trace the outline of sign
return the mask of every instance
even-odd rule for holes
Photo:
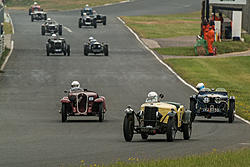
[[[212,4],[226,4],[229,5],[227,4],[236,5],[246,5],[246,0],[209,0],[209,3]]]

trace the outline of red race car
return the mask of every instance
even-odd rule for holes
[[[33,13],[36,11],[43,11],[43,9],[41,9],[41,7],[37,5],[32,5],[29,9],[29,14],[30,16],[32,12]]]
[[[64,91],[69,95],[64,97],[60,100],[62,104],[61,110],[61,114],[62,122],[66,122],[67,121],[67,117],[72,116],[96,116],[99,118],[99,122],[102,122],[104,119],[104,115],[106,111],[106,108],[105,97],[101,96],[98,96],[97,92],[90,91],[86,89],[82,90],[83,89],[77,89],[79,90]]]

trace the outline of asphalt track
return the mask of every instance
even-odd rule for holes
[[[249,126],[237,119],[233,124],[228,124],[224,118],[219,118],[210,120],[200,119],[194,122],[192,138],[188,141],[184,141],[181,134],[177,135],[177,140],[171,143],[165,142],[165,135],[150,136],[148,141],[142,141],[139,135],[134,137],[133,142],[129,143],[125,142],[122,133],[122,122],[124,115],[123,110],[129,103],[137,109],[144,100],[148,92],[152,90],[165,94],[165,99],[180,102],[187,106],[189,102],[188,97],[195,92],[178,80],[175,76],[156,60],[135,38],[129,31],[115,16],[124,15],[165,14],[196,11],[200,9],[200,0],[185,0],[179,5],[179,1],[169,0],[141,0],[137,0],[130,3],[96,8],[97,11],[108,15],[108,26],[100,26],[96,29],[86,28],[78,29],[77,24],[80,11],[49,12],[49,16],[73,31],[70,32],[64,29],[63,35],[71,45],[72,53],[70,57],[58,56],[47,57],[45,53],[45,44],[47,37],[39,35],[41,22],[32,23],[26,11],[10,11],[15,28],[15,34],[12,38],[15,42],[15,47],[4,72],[0,77],[0,166],[11,167],[78,165],[82,159],[87,163],[110,163],[117,160],[126,160],[130,157],[146,158],[148,159],[187,155],[211,151],[212,149],[223,150],[249,146],[250,137]],[[79,80],[82,87],[97,91],[101,95],[106,96],[108,109],[106,120],[102,123],[97,122],[97,118],[79,120],[73,119],[66,123],[61,123],[58,111],[60,107],[60,98],[64,95],[63,91],[68,88],[72,80]],[[87,40],[89,36],[93,36],[99,40],[108,42],[110,46],[110,56],[83,56],[83,42]]]

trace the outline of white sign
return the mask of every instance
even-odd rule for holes
[[[209,0],[209,3],[212,4],[233,4],[236,5],[234,4],[242,5],[246,5],[246,0]]]

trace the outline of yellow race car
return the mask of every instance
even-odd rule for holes
[[[129,105],[125,110],[125,116],[123,124],[123,130],[125,141],[129,142],[133,140],[132,139],[134,134],[141,134],[142,139],[146,140],[149,135],[162,134],[166,134],[167,141],[170,142],[174,141],[177,130],[183,133],[183,137],[185,140],[189,140],[191,135],[192,129],[192,123],[190,120],[191,114],[191,110],[185,110],[183,105],[173,102],[159,102],[164,96],[160,94],[159,98],[156,92],[150,92],[147,99],[145,103],[141,105],[141,108],[139,112],[135,112]],[[135,124],[135,116],[137,120],[138,125]]]

